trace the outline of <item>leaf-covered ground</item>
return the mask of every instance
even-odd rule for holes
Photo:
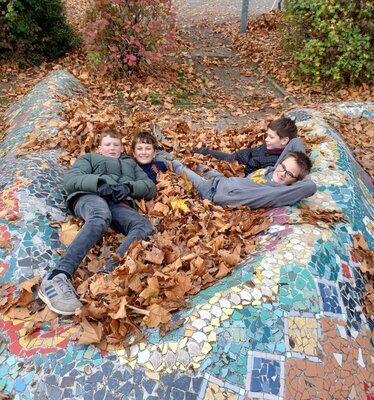
[[[202,57],[202,63],[212,72],[204,76],[186,55],[200,45],[179,40],[177,53],[166,62],[141,76],[116,81],[97,75],[89,69],[83,51],[79,50],[53,63],[45,63],[38,67],[20,70],[14,65],[4,64],[0,66],[0,108],[4,109],[21,97],[52,70],[65,69],[74,74],[88,89],[88,96],[81,96],[74,99],[62,99],[64,107],[58,136],[42,142],[31,136],[20,151],[20,155],[34,149],[62,148],[61,161],[67,168],[83,153],[95,150],[98,131],[105,126],[112,126],[123,134],[126,151],[130,152],[129,144],[133,135],[141,129],[150,129],[156,123],[167,137],[162,143],[166,150],[171,150],[192,167],[201,160],[228,175],[243,175],[243,169],[238,165],[217,162],[202,156],[191,157],[190,147],[211,147],[228,152],[262,143],[268,122],[288,108],[287,99],[276,98],[271,94],[256,93],[265,71],[275,77],[300,104],[318,107],[321,102],[343,100],[367,100],[374,93],[368,88],[345,87],[336,89],[327,86],[313,87],[303,83],[294,84],[287,76],[293,65],[285,59],[280,47],[280,38],[275,29],[282,17],[280,13],[270,13],[250,22],[248,36],[238,36],[238,25],[204,26],[232,41],[226,45],[234,50],[233,41],[240,53],[238,64],[247,75],[257,73],[248,89],[250,94],[245,101],[230,91],[223,75],[216,73],[217,69],[231,74],[224,57],[218,60]],[[122,237],[110,232],[89,253],[76,274],[74,282],[84,306],[76,317],[82,328],[77,338],[81,343],[95,343],[104,348],[107,344],[128,343],[129,334],[135,333],[137,341],[143,339],[139,327],[144,324],[150,327],[161,325],[161,334],[177,326],[170,319],[173,311],[188,306],[188,297],[227,275],[247,254],[255,251],[259,233],[267,231],[271,220],[262,210],[253,211],[245,207],[221,208],[199,199],[189,182],[169,171],[159,177],[157,198],[149,202],[138,202],[139,210],[150,217],[158,231],[148,240],[134,245],[121,262],[121,267],[109,275],[95,275],[95,273],[117,246]],[[53,330],[59,322],[57,316],[33,300],[32,289],[40,280],[35,279],[22,284],[20,296],[7,305],[6,311],[15,318],[33,317],[28,330],[32,333],[47,321]],[[372,153],[373,123],[367,119],[353,120],[341,118],[338,127],[360,163],[373,175]],[[76,27],[83,29],[83,15],[87,2],[66,0],[69,19]],[[301,219],[313,224],[322,221],[332,224],[343,217],[335,213],[303,211]],[[62,243],[71,241],[81,221],[72,220],[61,227]],[[215,127],[218,115],[224,115],[230,128],[219,132]],[[367,260],[370,253],[361,240],[356,246]],[[259,120],[254,114],[238,126],[238,119],[245,120],[247,114],[260,110],[264,112]],[[373,293],[368,292],[367,312],[372,313]],[[6,299],[9,287],[1,286],[1,298]],[[373,271],[368,267],[364,272],[370,281]],[[12,243],[3,242],[0,247],[12,249]],[[6,127],[1,126],[0,139]]]

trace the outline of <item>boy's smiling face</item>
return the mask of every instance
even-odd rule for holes
[[[294,157],[288,157],[278,164],[278,165],[274,171],[272,178],[275,183],[286,185],[290,185],[294,183],[299,180],[301,170]]]
[[[282,138],[274,131],[270,129],[267,130],[267,135],[265,139],[265,142],[267,150],[281,149],[285,147],[289,141],[289,137]]]
[[[102,155],[110,157],[118,158],[120,157],[122,152],[123,152],[123,147],[121,142],[120,139],[111,137],[112,136],[104,136],[102,140],[100,145],[98,148],[98,152]]]
[[[133,155],[138,164],[144,165],[152,162],[156,155],[156,150],[152,144],[146,143],[140,143],[140,142],[135,145],[133,152]]]

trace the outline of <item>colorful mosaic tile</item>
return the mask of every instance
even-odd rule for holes
[[[372,200],[374,191],[370,178],[359,166],[338,133],[324,122],[323,113],[310,110],[294,110],[290,114],[308,133],[325,138],[311,150],[314,163],[312,175],[318,186],[316,195],[304,201],[311,209],[321,208],[342,211],[348,220],[333,227],[322,224],[316,226],[298,223],[300,211],[297,206],[268,210],[273,222],[268,232],[261,236],[258,250],[234,269],[231,275],[190,299],[192,307],[174,314],[175,319],[184,318],[184,325],[161,338],[156,330],[143,330],[149,341],[132,346],[129,350],[117,347],[104,352],[93,346],[76,344],[72,339],[78,329],[67,319],[59,318],[59,328],[53,331],[45,327],[27,337],[26,332],[28,321],[17,315],[0,315],[0,391],[14,395],[14,399],[76,399],[80,400],[125,399],[172,399],[176,400],[231,399],[373,399],[374,355],[374,321],[362,315],[363,294],[365,282],[359,270],[361,263],[354,257],[352,236],[356,231],[363,234],[370,248],[374,248],[374,214]],[[58,95],[72,96],[83,89],[76,79],[64,71],[54,71],[3,116],[10,127],[0,147],[0,238],[12,239],[13,250],[0,249],[0,279],[12,281],[14,288],[25,279],[42,274],[56,263],[60,246],[58,230],[50,225],[51,221],[63,221],[66,215],[62,185],[64,171],[57,162],[59,151],[31,152],[28,156],[16,157],[17,147],[30,132],[45,138],[55,134],[60,123],[58,115],[61,105],[56,99]],[[338,109],[346,114],[374,116],[374,104],[326,105],[326,111]],[[17,222],[7,221],[16,214],[22,218]]]

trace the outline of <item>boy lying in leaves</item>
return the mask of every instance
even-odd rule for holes
[[[272,121],[268,126],[265,141],[262,145],[257,147],[239,150],[231,154],[224,153],[219,151],[207,148],[193,148],[191,153],[198,153],[204,155],[210,155],[216,159],[231,162],[236,161],[240,164],[244,165],[246,174],[249,174],[259,169],[275,165],[284,149],[291,140],[297,137],[297,128],[293,120],[287,117],[285,117]]]
[[[131,146],[134,158],[138,164],[153,182],[156,183],[157,179],[157,172],[166,172],[167,170],[166,164],[164,162],[155,160],[155,158],[157,153],[158,145],[156,138],[149,132],[143,131],[136,135],[133,139]]]
[[[123,148],[119,134],[110,128],[106,128],[101,133],[98,153],[90,153],[79,157],[64,178],[64,188],[68,194],[67,207],[70,213],[83,219],[85,223],[74,240],[67,249],[54,270],[43,278],[38,294],[51,310],[61,315],[73,315],[82,305],[78,299],[71,282],[72,277],[82,260],[95,243],[101,238],[109,227],[127,236],[116,252],[122,257],[132,243],[136,240],[144,240],[149,236],[153,229],[149,219],[139,215],[135,208],[134,199],[142,199],[149,200],[156,195],[156,187],[154,183],[131,157],[123,153]],[[112,271],[118,263],[115,259],[110,258],[104,267],[105,271]]]
[[[202,198],[207,199],[220,206],[237,205],[245,205],[253,209],[291,205],[302,199],[312,196],[316,191],[316,185],[311,179],[303,179],[309,174],[312,165],[310,160],[306,155],[301,139],[295,138],[287,145],[275,166],[257,170],[245,178],[235,177],[226,177],[215,170],[210,170],[203,166],[198,167],[204,173],[202,177],[187,167],[178,160],[171,161],[173,169],[179,175],[186,174],[188,179],[193,183]],[[172,156],[164,151],[160,151],[158,155],[166,160]]]

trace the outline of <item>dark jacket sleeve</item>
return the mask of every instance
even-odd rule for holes
[[[207,148],[203,148],[201,149],[194,149],[195,154],[196,153],[199,153],[205,155],[210,155],[214,158],[220,160],[222,160],[230,162],[234,160],[233,156],[234,156],[235,153],[231,154],[222,152],[215,150]]]

